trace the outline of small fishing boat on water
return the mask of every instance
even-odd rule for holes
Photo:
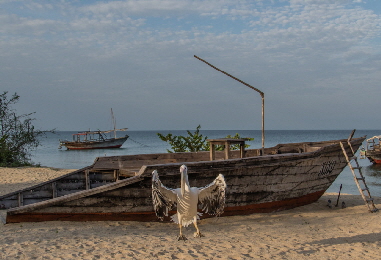
[[[127,128],[120,129],[116,129],[116,123],[113,112],[111,108],[111,113],[114,129],[106,131],[85,131],[73,134],[73,141],[63,140],[59,140],[60,145],[58,146],[60,150],[63,146],[70,150],[98,149],[120,148],[129,137],[128,135],[121,137],[117,137],[117,131],[126,131]],[[113,137],[111,136],[108,137],[107,134],[112,134],[110,133],[114,133]]]
[[[64,140],[60,140],[60,144],[59,149],[64,146],[69,150],[74,150],[95,149],[118,148],[120,148],[129,137],[127,134],[123,137],[116,137],[116,131],[125,131],[128,129],[126,128],[122,129],[117,129],[105,131],[86,131],[73,134],[73,141]],[[107,137],[106,134],[110,133],[114,132],[114,137]]]
[[[380,144],[381,136],[375,136],[366,140],[366,149],[362,149],[362,153],[368,158],[371,163],[377,164],[381,164],[381,149]]]
[[[331,185],[347,164],[343,149],[350,155],[358,150],[365,138],[364,137],[328,141],[279,144],[274,147],[259,149],[245,149],[245,139],[217,139],[209,140],[211,151],[199,152],[149,154],[97,157],[92,165],[40,184],[4,195],[0,197],[0,206],[7,211],[6,222],[47,221],[56,220],[75,221],[124,220],[147,221],[157,221],[152,198],[152,173],[156,170],[160,175],[160,180],[166,187],[177,188],[180,178],[179,167],[184,164],[188,167],[189,184],[193,187],[203,187],[212,182],[219,174],[223,175],[227,185],[225,205],[223,216],[252,214],[258,212],[274,212],[304,205],[317,201]],[[214,151],[214,145],[225,143],[225,151]],[[226,147],[233,144],[239,144],[242,149],[229,151]],[[176,212],[171,210],[170,215]]]

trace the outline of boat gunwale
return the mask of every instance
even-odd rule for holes
[[[253,156],[241,158],[221,159],[214,160],[212,161],[208,160],[200,161],[178,162],[165,163],[151,164],[145,164],[141,166],[151,167],[154,166],[158,167],[173,166],[180,166],[184,164],[191,165],[202,163],[204,164],[209,163],[213,164],[225,162],[232,162],[252,160],[259,161],[274,161],[274,159],[283,159],[288,157],[292,158],[293,156],[296,160],[301,159],[305,159],[302,157],[311,157],[311,155],[316,154],[316,155],[321,154],[323,149],[326,149],[338,145],[342,142],[347,141],[347,139],[341,139],[337,140],[334,140],[318,142],[310,142],[292,143],[288,143],[288,144],[297,145],[309,144],[320,143],[332,143],[328,145],[323,145],[318,149],[314,151],[297,153],[270,154]],[[142,154],[130,155],[97,157],[93,165],[95,170],[106,170],[111,168],[96,168],[96,164],[99,158],[109,158],[107,159],[126,157],[132,156],[167,155],[171,153],[156,153],[154,154]],[[283,147],[287,145],[286,144],[279,144],[273,147],[265,148],[266,149],[273,149],[277,147]],[[360,140],[361,139],[365,139],[365,137],[359,137],[357,138],[353,138],[352,141]],[[192,153],[209,153],[209,151],[201,151],[199,152],[191,152]],[[173,153],[176,154],[190,154],[190,152],[181,152],[182,153]],[[145,173],[140,170],[137,174],[138,175]],[[261,164],[267,166],[274,164],[275,162],[270,164]],[[260,150],[258,149],[249,149],[252,150]],[[191,171],[188,172],[191,174]]]

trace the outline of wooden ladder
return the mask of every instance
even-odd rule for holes
[[[349,157],[344,146],[343,142],[340,142],[341,147],[344,155],[346,159],[347,163],[350,168],[359,191],[364,201],[368,208],[369,212],[374,213],[372,212],[377,212],[378,210],[374,204],[374,200],[371,196],[369,189],[365,181],[361,168],[362,168],[359,164],[356,157],[352,146],[350,142],[351,138],[354,135],[352,135],[348,138],[347,142],[350,149],[352,153],[352,157]],[[352,160],[356,163],[354,167],[351,162]],[[356,169],[358,172],[358,176],[355,171]],[[360,183],[361,180],[361,185]]]

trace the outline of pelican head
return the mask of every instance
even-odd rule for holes
[[[187,171],[187,167],[184,165],[183,164],[180,168],[181,178],[181,193],[183,197],[185,192],[186,187],[187,185],[189,189],[189,185]]]
[[[184,171],[186,175],[187,173],[187,166],[186,165],[182,165],[180,168],[180,173],[184,173]]]

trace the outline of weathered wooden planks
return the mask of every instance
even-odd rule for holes
[[[37,209],[46,207],[52,205],[79,199],[83,197],[90,196],[94,194],[118,188],[141,180],[140,176],[132,177],[131,178],[99,187],[93,189],[81,191],[69,194],[67,196],[63,196],[52,199],[38,203],[37,203],[8,210],[8,214],[12,214],[29,212]]]
[[[272,155],[262,156],[256,156],[258,150],[245,150],[245,158],[239,158],[239,151],[232,157],[236,159],[209,161],[209,152],[197,153],[163,154],[102,157],[97,159],[93,166],[88,167],[30,189],[26,189],[0,198],[0,204],[4,201],[7,208],[15,208],[8,211],[9,221],[23,220],[27,213],[37,218],[56,219],[66,216],[71,219],[78,219],[80,215],[86,219],[98,219],[102,216],[113,219],[124,218],[140,220],[139,214],[145,218],[149,219],[152,213],[151,188],[151,176],[153,170],[157,170],[163,184],[171,188],[178,188],[180,184],[179,167],[185,163],[188,167],[189,182],[191,186],[202,187],[212,182],[218,174],[223,174],[228,186],[226,194],[226,205],[228,214],[234,214],[230,209],[235,209],[237,214],[245,214],[249,212],[270,211],[283,209],[312,202],[320,196],[331,184],[346,165],[338,141],[291,144],[282,144],[264,150]],[[356,150],[361,145],[363,138],[353,140],[353,146]],[[131,171],[134,167],[133,177],[125,178],[123,172]]]

